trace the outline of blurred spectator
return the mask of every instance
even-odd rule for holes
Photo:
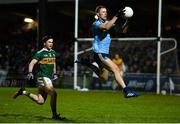
[[[5,82],[7,76],[8,70],[8,65],[7,68],[2,68],[1,64],[0,66],[0,86],[5,86],[6,85]]]
[[[116,53],[114,56],[114,58],[112,60],[118,67],[120,69],[120,73],[123,78],[123,75],[126,69],[125,65],[123,61],[123,59],[121,55]],[[115,91],[118,86],[117,81],[116,83],[115,77],[112,82],[112,90]]]

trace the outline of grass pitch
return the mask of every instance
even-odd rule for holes
[[[21,96],[16,99],[12,98],[13,93],[19,89],[17,88],[4,88],[0,87],[0,123],[52,123],[93,123],[91,122],[98,123],[102,122],[104,123],[108,122],[113,123],[132,123],[130,122],[137,123],[152,123],[156,122],[161,123],[180,123],[180,96],[172,96],[168,95],[164,96],[151,93],[141,93],[142,95],[136,98],[125,99],[120,91],[116,92],[108,91],[97,91],[81,92],[73,90],[67,89],[57,89],[58,97],[57,108],[60,113],[67,118],[65,121],[53,120],[51,118],[51,112],[49,100],[49,95],[46,102],[44,105],[38,105],[30,100],[25,96]],[[35,88],[27,88],[31,92],[36,93],[37,89]]]

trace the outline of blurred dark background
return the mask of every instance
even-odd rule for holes
[[[27,73],[27,66],[32,56],[37,50],[41,48],[40,40],[42,36],[46,34],[50,34],[54,37],[55,41],[55,49],[58,53],[58,62],[61,70],[73,70],[74,48],[74,31],[75,9],[75,0],[31,0],[0,0],[0,42],[1,46],[0,51],[0,64],[2,69],[8,66],[10,72],[21,73]],[[129,25],[127,34],[116,33],[112,34],[114,38],[115,37],[157,37],[158,15],[158,0],[97,0],[79,0],[79,20],[78,37],[85,38],[92,37],[91,25],[94,20],[94,10],[96,6],[100,4],[105,5],[108,9],[109,17],[112,17],[117,11],[119,9],[125,6],[129,6],[133,8],[134,12],[134,16],[129,20]],[[178,47],[177,52],[179,56],[180,26],[180,0],[162,0],[162,25],[161,29],[162,33],[162,37],[170,37],[175,38],[178,42]],[[34,22],[28,23],[23,20],[27,17],[33,19]],[[152,73],[156,73],[155,69]],[[121,20],[117,21],[120,22]]]

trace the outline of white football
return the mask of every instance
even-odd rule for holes
[[[132,17],[134,12],[133,13],[133,9],[130,7],[126,7],[122,10],[124,10],[124,16],[123,17],[127,19]]]
[[[167,91],[166,93],[166,90],[161,90],[161,94],[164,95],[166,95]]]

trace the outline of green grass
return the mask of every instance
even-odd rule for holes
[[[156,95],[152,93],[141,93],[142,95],[136,98],[126,99],[123,97],[121,92],[103,91],[99,91],[81,92],[73,90],[63,89],[57,89],[58,95],[58,111],[68,119],[64,121],[54,120],[51,119],[51,112],[49,102],[49,96],[45,104],[41,106],[36,104],[29,99],[25,96],[21,96],[16,99],[12,99],[12,94],[19,89],[17,88],[0,88],[0,123],[18,123],[22,122],[35,123],[33,122],[40,123],[60,123],[58,122],[67,123],[65,122],[72,123],[89,123],[93,122],[97,123],[101,122],[105,123],[106,122],[129,123],[133,122],[134,123],[147,123],[145,122],[152,123],[156,122],[163,123],[180,123],[180,96],[172,96],[168,95],[164,96],[160,95]],[[28,88],[30,92],[36,93],[37,88]]]

